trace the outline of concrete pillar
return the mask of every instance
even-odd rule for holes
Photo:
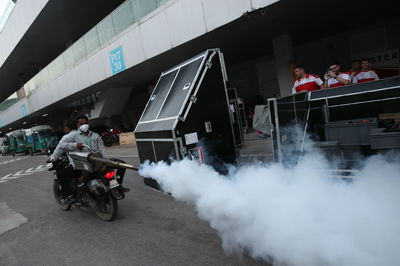
[[[275,61],[276,68],[279,84],[280,97],[286,96],[291,94],[293,78],[291,71],[291,65],[293,62],[294,56],[292,42],[290,35],[282,35],[276,37],[272,39]]]

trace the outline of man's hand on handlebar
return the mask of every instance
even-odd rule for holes
[[[82,143],[77,143],[77,149],[82,150],[84,146]]]

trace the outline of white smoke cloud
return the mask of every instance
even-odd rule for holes
[[[399,155],[387,157],[375,156],[366,161],[352,182],[329,177],[329,163],[317,153],[312,153],[305,156],[295,167],[287,168],[278,164],[263,165],[259,164],[251,165],[232,170],[229,176],[221,176],[210,167],[190,160],[185,160],[168,165],[164,163],[142,165],[140,172],[142,176],[155,178],[165,191],[170,193],[178,200],[194,205],[200,218],[209,221],[211,227],[217,230],[223,242],[223,248],[228,252],[248,252],[253,258],[261,258],[267,261],[285,265],[334,265],[353,266],[400,265],[400,253],[398,248],[400,241],[400,168]]]

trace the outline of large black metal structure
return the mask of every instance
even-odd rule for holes
[[[141,163],[147,160],[153,162],[178,160],[188,157],[213,166],[217,170],[224,173],[227,169],[225,165],[236,163],[237,155],[226,87],[227,77],[223,56],[219,49],[210,49],[201,54],[162,73],[154,90],[147,104],[135,131],[136,142]],[[158,185],[153,179],[145,179],[146,184],[158,189]]]
[[[297,160],[293,153],[301,154],[307,133],[315,141],[316,146],[339,151],[348,160],[357,150],[359,154],[367,155],[381,149],[393,149],[400,148],[400,132],[387,132],[383,128],[375,130],[378,126],[377,119],[381,113],[400,113],[400,76],[377,81],[334,88],[296,94],[286,97],[268,99],[271,116],[273,148],[275,162],[285,161],[288,157]],[[377,145],[376,139],[381,139],[386,145]],[[351,150],[351,156],[346,151]]]
[[[231,87],[227,89],[230,109],[231,117],[233,128],[235,138],[235,142],[237,147],[241,146],[244,142],[243,129],[241,121],[241,119],[239,111],[238,98],[236,88]]]

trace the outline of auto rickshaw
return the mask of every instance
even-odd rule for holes
[[[25,133],[22,129],[18,129],[13,131],[6,134],[8,141],[9,146],[8,148],[8,152],[13,154],[14,156],[15,154],[16,153],[23,153],[23,152],[27,153],[27,139]]]
[[[0,140],[0,152],[3,156],[7,156],[8,152],[9,145],[8,144],[8,139],[5,137],[1,137]]]
[[[49,153],[53,151],[56,147],[59,141],[57,136],[53,132],[51,126],[47,125],[39,125],[28,129],[24,130],[27,137],[27,146],[28,152],[32,155],[37,152]]]

